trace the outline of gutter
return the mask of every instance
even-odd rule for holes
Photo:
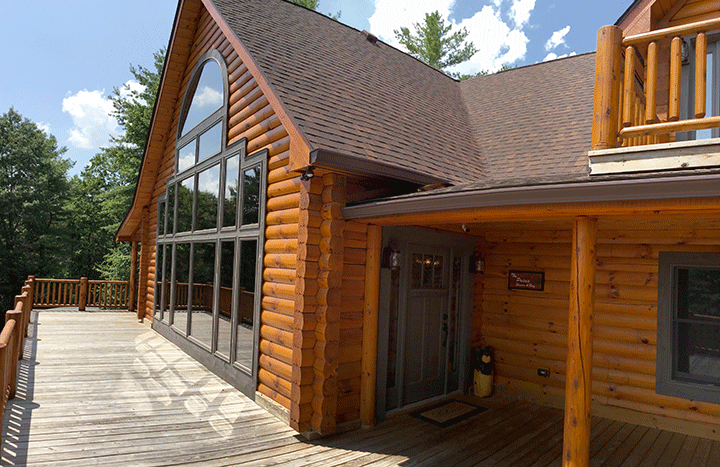
[[[647,179],[632,179],[567,183],[541,185],[478,189],[465,191],[446,190],[436,194],[429,192],[377,200],[343,208],[342,213],[345,219],[367,219],[402,214],[450,211],[465,209],[490,207],[570,203],[689,198],[712,197],[720,197],[720,174],[701,175]]]
[[[324,149],[316,149],[310,152],[310,165],[317,167],[326,169],[341,173],[365,176],[369,175],[392,181],[402,181],[417,184],[422,186],[436,184],[447,183],[448,180],[440,178],[421,172],[363,158],[344,154],[337,152]]]

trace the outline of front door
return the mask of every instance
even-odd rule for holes
[[[413,244],[409,246],[411,275],[410,284],[408,288],[404,324],[404,353],[403,372],[404,378],[403,399],[405,405],[444,394],[449,313],[448,304],[448,276],[449,248],[431,247]]]
[[[378,364],[376,413],[380,419],[389,411],[462,390],[468,381],[467,374],[469,370],[466,364],[470,353],[470,334],[472,322],[472,279],[469,273],[469,261],[475,246],[475,239],[454,234],[401,228],[387,228],[383,231],[385,259],[381,273],[381,290],[378,330]],[[390,253],[400,256],[400,261],[388,261]]]

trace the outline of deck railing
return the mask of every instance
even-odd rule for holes
[[[85,277],[78,279],[60,279],[38,278],[34,280],[36,285],[33,298],[33,306],[39,308],[62,307],[77,307],[81,311],[85,311],[88,306],[119,309],[124,308],[132,311],[133,303],[130,283],[126,281],[113,281],[89,280]]]
[[[6,312],[4,326],[0,334],[0,390],[2,395],[0,401],[0,419],[2,419],[8,400],[14,399],[16,390],[18,360],[23,359],[24,338],[27,334],[31,311],[34,282],[32,278],[28,279],[22,289],[22,294],[15,296],[15,308]]]
[[[623,38],[621,29],[615,26],[606,26],[598,31],[592,149],[605,149],[623,146],[634,146],[673,141],[677,132],[693,131],[720,128],[720,116],[709,116],[706,108],[707,72],[707,36],[720,29],[720,18],[648,32]],[[687,57],[694,56],[694,79],[682,84],[683,55],[686,60],[686,66],[691,66]],[[690,109],[687,118],[682,118],[682,108]],[[693,102],[687,102],[693,96]]]

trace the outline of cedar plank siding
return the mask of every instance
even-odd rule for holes
[[[679,9],[677,13],[674,14],[665,27],[670,27],[677,26],[704,21],[706,20],[720,17],[720,12],[717,1],[711,0],[688,0],[683,7]]]
[[[654,230],[611,229],[601,222],[598,231],[593,357],[593,403],[700,423],[718,425],[719,405],[655,394],[655,384],[658,271],[658,251],[720,252],[720,229],[696,230],[678,227]],[[495,351],[496,385],[529,397],[540,395],[564,397],[566,359],[571,240],[571,230],[563,228],[530,228],[525,225],[515,230],[495,230],[486,232],[482,253],[486,261],[486,270],[481,282],[476,282],[476,316],[481,315],[483,343],[491,345]],[[545,291],[508,290],[507,273],[511,270],[545,271]],[[537,376],[537,368],[549,368],[550,378]],[[477,310],[478,296],[482,297],[481,310]]]

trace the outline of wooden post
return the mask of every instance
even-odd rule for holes
[[[682,58],[682,39],[679,37],[674,37],[671,42],[670,72],[669,95],[669,102],[668,121],[675,121],[679,120],[680,110],[681,80]]]
[[[596,265],[596,240],[597,234],[596,219],[585,217],[578,217],[574,221],[572,247],[568,336],[568,348],[566,372],[565,409],[563,459],[563,467],[587,467],[589,463],[591,387],[594,292]]]
[[[32,288],[29,284],[22,287],[22,294],[26,297],[24,301],[23,312],[23,319],[21,325],[22,327],[21,331],[26,338],[28,336],[28,332],[30,316],[32,311]]]
[[[381,260],[382,252],[382,227],[369,224],[367,236],[366,265],[363,324],[361,386],[361,399],[360,408],[361,422],[363,426],[373,426],[375,422],[375,409],[377,365],[377,348],[378,326],[379,298]]]
[[[136,292],[137,284],[137,265],[138,241],[131,241],[131,259],[129,283],[129,288],[128,311],[134,311],[135,309]],[[158,266],[156,263],[155,268],[155,273],[157,278],[158,270]]]
[[[623,116],[622,125],[624,127],[632,126],[634,122],[635,96],[635,49],[632,45],[626,48],[625,55],[624,82]]]
[[[598,31],[594,99],[592,138],[592,150],[612,148],[616,146],[617,134],[617,126],[619,118],[619,100],[622,30],[616,26],[605,26]]]
[[[646,69],[647,71],[646,94],[646,108],[645,123],[647,124],[658,123],[656,98],[657,88],[657,68],[658,50],[657,43],[653,41],[648,44],[647,61]]]
[[[707,41],[706,34],[701,33],[696,36],[696,57],[695,80],[695,118],[701,118],[705,117],[706,111],[706,86],[707,64]]]
[[[17,371],[18,360],[20,359],[23,352],[23,335],[20,328],[20,324],[22,319],[22,312],[18,310],[10,310],[6,312],[5,318],[5,322],[14,321],[14,331],[9,339],[13,342],[11,346],[9,340],[8,344],[8,348],[16,354],[9,356],[10,360],[8,380],[6,382],[10,387],[8,399],[13,399],[16,393]]]
[[[80,281],[80,285],[78,305],[79,311],[86,311],[88,292],[88,281],[87,277],[81,277]]]

